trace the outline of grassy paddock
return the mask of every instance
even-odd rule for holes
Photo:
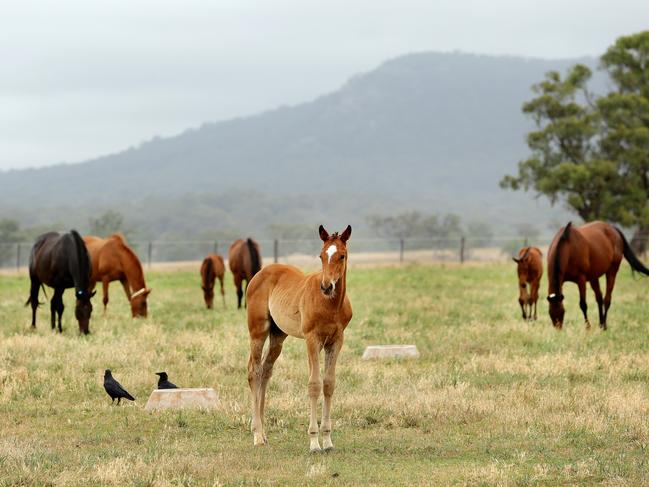
[[[560,334],[550,327],[545,301],[540,303],[540,321],[531,325],[520,320],[514,265],[459,265],[350,270],[348,288],[355,312],[339,362],[333,414],[335,451],[328,454],[308,455],[305,343],[288,338],[270,384],[267,414],[268,447],[253,449],[249,430],[250,410],[246,377],[247,337],[244,312],[236,312],[234,291],[228,274],[228,309],[204,310],[197,272],[152,273],[147,280],[153,289],[148,320],[132,320],[122,291],[114,284],[108,314],[104,316],[96,297],[90,337],[78,336],[70,293],[66,297],[63,336],[50,332],[48,306],[39,311],[37,331],[29,330],[29,310],[23,307],[29,289],[26,277],[0,277],[0,485],[273,485],[589,484],[646,484],[649,480],[649,343],[647,339],[648,281],[632,279],[626,263],[620,273],[606,332],[584,330],[574,285],[566,285],[566,330]],[[214,386],[223,404],[217,412],[181,412],[145,413],[143,407],[161,369],[169,371],[171,381],[184,386]],[[359,357],[367,344],[416,343],[422,355],[418,361],[363,362]],[[114,408],[102,387],[103,369],[110,368],[138,401]],[[591,293],[591,317],[597,316]]]

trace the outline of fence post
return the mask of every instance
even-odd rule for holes
[[[213,248],[213,250],[214,254],[218,254],[218,241],[214,241]]]
[[[403,263],[404,259],[404,240],[402,237],[400,240],[400,244],[399,261],[401,263]]]
[[[466,237],[462,236],[460,242],[460,263],[464,263],[465,259],[465,238]]]
[[[278,261],[279,248],[279,244],[278,239],[274,239],[273,253],[274,257],[274,262],[277,263]]]
[[[17,247],[16,262],[16,269],[19,270],[20,266],[20,260],[21,254],[20,256],[21,244],[19,243],[17,243]]]
[[[152,242],[149,242],[148,245],[147,258],[148,264],[148,268],[151,269],[152,257]]]
[[[525,237],[524,242],[524,247],[527,247],[528,245],[528,237]]]

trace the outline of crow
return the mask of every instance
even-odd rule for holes
[[[106,368],[104,378],[104,387],[108,395],[112,398],[112,403],[116,399],[118,400],[117,404],[119,405],[122,397],[123,398],[133,401],[136,399],[128,393],[112,376],[111,370],[107,369]]]
[[[158,389],[171,389],[178,388],[176,385],[168,381],[168,377],[167,373],[163,371],[164,372],[159,372],[155,374],[159,376],[158,385]]]

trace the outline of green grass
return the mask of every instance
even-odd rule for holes
[[[269,387],[267,413],[268,448],[253,448],[249,429],[250,405],[246,375],[248,340],[244,311],[237,311],[229,274],[227,291],[228,309],[204,310],[197,272],[150,272],[150,318],[133,321],[120,287],[111,285],[112,299],[105,317],[97,296],[90,337],[79,336],[68,291],[62,336],[49,330],[49,305],[39,309],[37,330],[30,330],[30,311],[23,307],[29,286],[26,277],[0,277],[0,485],[470,485],[645,484],[649,482],[649,345],[647,323],[649,280],[634,280],[625,264],[620,273],[609,317],[609,332],[585,331],[574,285],[566,284],[566,322],[564,332],[556,332],[550,324],[544,299],[539,304],[539,322],[526,324],[519,317],[515,268],[509,264],[351,269],[347,288],[355,311],[339,361],[333,413],[335,452],[309,455],[306,354],[303,341],[288,338]],[[211,386],[217,390],[222,404],[216,412],[176,411],[148,414],[143,408],[161,369],[169,371],[171,381],[187,387]],[[367,344],[416,343],[421,353],[420,360],[365,362],[359,358]],[[103,369],[111,367],[116,377],[138,400],[114,408],[102,386]],[[592,322],[596,322],[596,306],[591,292],[589,299]]]

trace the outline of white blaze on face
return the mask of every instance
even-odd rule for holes
[[[328,256],[328,262],[330,263],[333,256],[338,250],[336,245],[334,243],[327,248],[326,253]]]

